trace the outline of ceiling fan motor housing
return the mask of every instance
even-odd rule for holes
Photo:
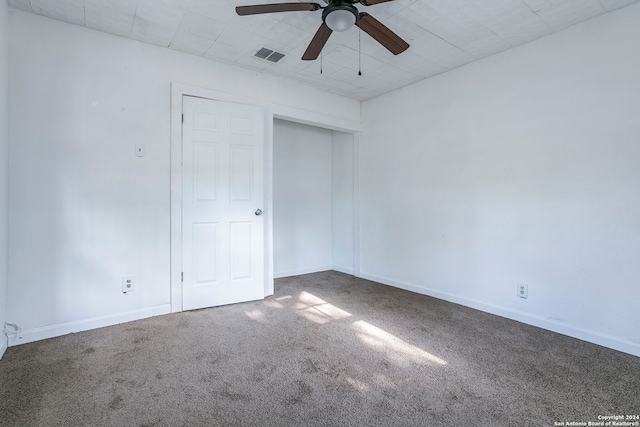
[[[359,18],[359,10],[350,2],[342,0],[337,0],[331,2],[323,11],[322,16],[323,22],[334,31],[345,31],[355,24]]]

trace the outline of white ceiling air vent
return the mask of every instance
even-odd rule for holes
[[[273,63],[277,63],[283,58],[285,57],[285,54],[263,47],[253,54],[255,57],[269,61]]]

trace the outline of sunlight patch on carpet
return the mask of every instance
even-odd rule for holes
[[[245,313],[246,315],[253,320],[258,321],[263,321],[264,317],[265,317],[264,313],[260,310],[256,309],[257,310],[247,311]]]
[[[270,308],[277,309],[283,309],[285,306],[281,303],[277,301],[274,301],[268,300],[263,302],[263,305]]]
[[[326,323],[332,320],[337,320],[346,318],[351,316],[351,314],[321,299],[316,296],[305,291],[300,293],[298,298],[299,302],[295,306],[298,311],[306,318],[311,321],[319,324]]]
[[[364,394],[370,391],[370,387],[366,384],[356,379],[350,377],[346,377],[346,381],[356,390]]]
[[[356,331],[358,338],[366,345],[373,350],[384,353],[391,359],[399,364],[406,364],[407,361],[411,362],[446,365],[446,361],[404,341],[389,333],[364,321],[360,320],[353,323],[352,326]]]

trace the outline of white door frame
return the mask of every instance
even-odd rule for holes
[[[182,283],[181,279],[182,265],[182,128],[183,95],[222,101],[254,105],[262,107],[265,113],[264,158],[264,239],[265,271],[264,296],[274,294],[273,249],[273,128],[273,119],[277,118],[354,134],[354,276],[360,276],[359,223],[358,203],[359,197],[359,137],[362,124],[303,110],[266,103],[259,100],[218,91],[172,82],[171,93],[170,122],[171,126],[170,143],[171,171],[170,182],[171,186],[170,195],[170,276],[171,312],[182,312]]]

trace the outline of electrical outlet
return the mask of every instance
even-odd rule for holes
[[[517,283],[517,295],[521,298],[525,299],[528,298],[528,285],[524,283]]]
[[[132,276],[123,276],[122,279],[122,292],[125,293],[131,292],[135,290],[135,286],[134,277]]]

